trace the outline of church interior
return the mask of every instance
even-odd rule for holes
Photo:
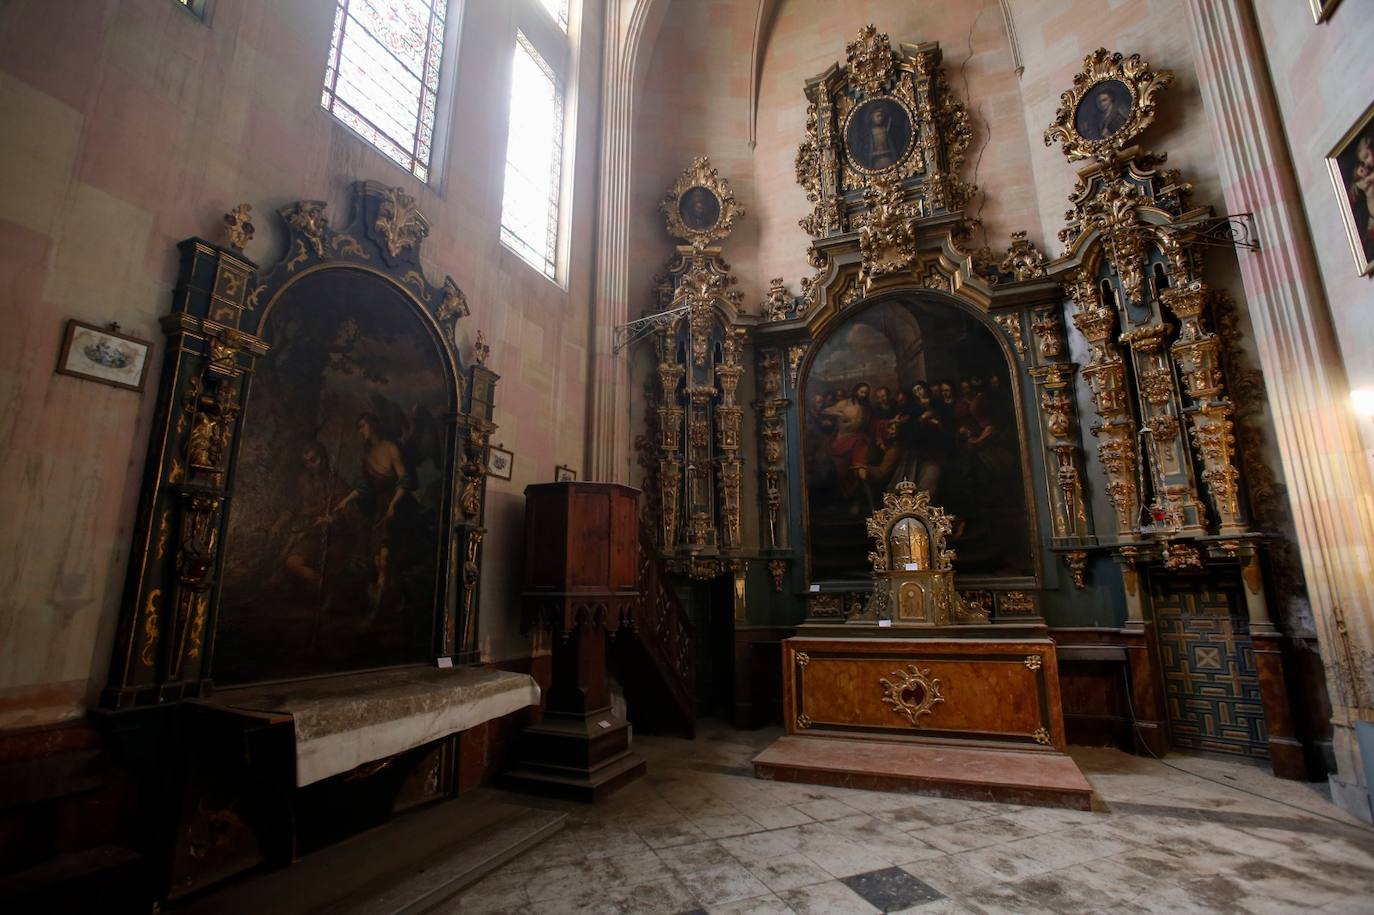
[[[0,557],[0,907],[9,912],[363,913],[1374,912],[1374,321],[1374,131],[1374,0],[632,0],[9,0],[0,4]]]

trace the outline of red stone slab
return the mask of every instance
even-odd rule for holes
[[[756,778],[861,789],[916,793],[942,797],[1089,810],[1093,789],[1071,758],[1058,753],[957,747],[836,738],[783,736],[753,759]]]

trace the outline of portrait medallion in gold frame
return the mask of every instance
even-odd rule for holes
[[[1100,48],[1085,57],[1083,68],[1073,77],[1073,88],[1063,93],[1055,120],[1045,132],[1044,140],[1047,147],[1059,139],[1070,161],[1090,157],[1104,159],[1126,147],[1153,121],[1155,110],[1155,94],[1172,83],[1173,75],[1170,70],[1152,71],[1138,54],[1128,57]]]
[[[728,182],[711,166],[707,157],[698,157],[680,176],[674,186],[663,198],[660,208],[667,218],[667,228],[670,234],[700,249],[729,235],[736,221],[744,215],[744,210],[737,203]]]
[[[845,119],[843,133],[847,160],[855,170],[867,175],[882,173],[897,167],[908,157],[915,142],[914,119],[905,102],[893,96],[880,96],[864,100],[851,109]]]

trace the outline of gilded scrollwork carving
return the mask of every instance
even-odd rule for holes
[[[315,257],[322,260],[328,256],[326,245],[326,232],[328,228],[328,219],[325,214],[326,202],[311,200],[301,200],[282,208],[278,212],[286,224],[297,236],[303,248],[307,246],[314,252]]]
[[[997,268],[1003,273],[1010,274],[1017,283],[1045,276],[1047,259],[1027,237],[1027,231],[1012,232],[1010,246]]]
[[[1027,354],[1025,342],[1023,335],[1021,316],[1019,312],[994,315],[996,321],[1010,339],[1019,359],[1024,362]]]
[[[251,204],[241,203],[223,216],[225,242],[230,248],[241,252],[252,239],[255,233],[255,228],[251,220]]]
[[[892,671],[891,678],[880,678],[879,683],[883,691],[881,702],[890,706],[895,713],[905,718],[912,726],[920,727],[922,718],[933,714],[934,707],[945,702],[941,693],[942,685],[940,678],[932,678],[930,669],[921,669],[914,665],[909,665],[903,670]]]
[[[400,257],[406,250],[414,248],[428,236],[430,228],[428,220],[420,213],[414,198],[399,187],[380,188],[380,200],[377,217],[373,225],[388,255],[394,259]]]

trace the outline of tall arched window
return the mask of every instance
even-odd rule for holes
[[[322,106],[389,158],[421,180],[430,181],[448,14],[448,0],[336,0],[332,38],[323,89]]]
[[[516,31],[513,52],[508,138],[500,235],[502,243],[549,278],[559,280],[563,203],[569,192],[565,178],[570,172],[569,144],[564,144],[571,119],[566,116],[575,62],[575,31],[569,28],[569,0],[515,0]]]

